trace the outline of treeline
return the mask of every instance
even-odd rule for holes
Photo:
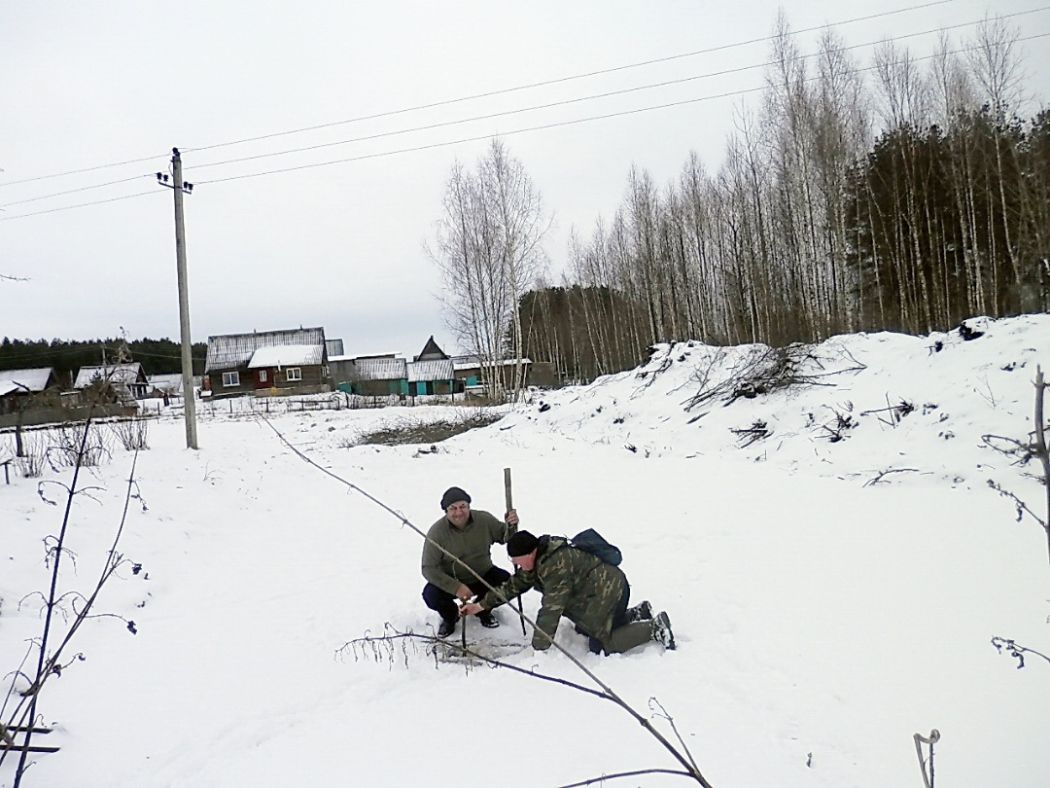
[[[740,113],[721,168],[713,174],[692,154],[675,180],[660,188],[646,171],[631,168],[622,206],[609,221],[598,219],[589,238],[572,237],[564,288],[539,287],[520,302],[526,354],[534,360],[553,362],[568,379],[584,379],[636,365],[652,343],[693,337],[714,344],[816,342],[835,333],[882,329],[918,333],[948,329],[972,314],[998,316],[1050,309],[1050,111],[1025,121],[1014,112],[1022,88],[1013,35],[1001,22],[989,21],[958,52],[945,40],[925,65],[889,42],[876,49],[873,66],[865,70],[852,60],[833,31],[824,33],[816,56],[802,56],[783,27],[775,41],[760,112]]]
[[[54,339],[50,340],[21,340],[4,337],[0,345],[0,370],[48,367],[54,368],[60,384],[65,387],[71,386],[79,368],[86,366],[100,366],[105,358],[107,363],[114,363],[125,347],[132,360],[140,362],[146,375],[181,372],[181,345],[168,339],[152,339],[128,340],[110,338],[83,341]],[[194,375],[203,374],[207,343],[195,343],[192,347]]]

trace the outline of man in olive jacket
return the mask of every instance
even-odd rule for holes
[[[550,646],[562,615],[575,623],[577,632],[590,636],[590,650],[596,653],[620,653],[653,640],[658,640],[668,649],[675,649],[675,643],[668,616],[663,611],[654,618],[648,600],[628,610],[630,587],[622,570],[581,549],[562,537],[545,535],[538,538],[527,531],[519,531],[507,541],[507,550],[517,570],[513,577],[485,595],[479,602],[463,605],[461,615],[483,615],[531,588],[538,588],[543,594],[532,641],[533,649],[544,650]]]
[[[437,635],[444,638],[454,631],[460,614],[455,599],[465,602],[487,591],[489,586],[497,586],[511,577],[507,571],[493,565],[490,552],[493,543],[505,543],[517,531],[518,517],[515,510],[507,511],[504,523],[488,512],[470,509],[471,497],[460,487],[451,487],[443,494],[440,506],[445,513],[428,531],[422,554],[421,569],[427,582],[422,593],[425,604],[442,616]],[[500,623],[487,611],[478,618],[485,627],[497,627]],[[484,583],[450,556],[456,558],[484,579]]]

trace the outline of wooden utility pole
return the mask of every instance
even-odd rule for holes
[[[193,185],[182,180],[182,166],[180,153],[177,148],[172,148],[172,183],[168,184],[168,175],[161,173],[157,173],[158,182],[173,189],[174,199],[175,229],[181,339],[181,356],[185,428],[187,449],[198,449],[192,363],[192,344],[190,327],[183,201],[183,195],[192,193]]]

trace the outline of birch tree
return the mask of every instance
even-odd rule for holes
[[[438,223],[436,243],[428,252],[442,270],[447,323],[460,345],[478,356],[489,396],[495,399],[501,398],[508,383],[503,374],[503,360],[509,351],[517,361],[510,387],[516,394],[524,384],[522,328],[519,309],[521,297],[542,270],[545,259],[541,244],[550,224],[543,207],[540,193],[520,162],[511,156],[502,142],[494,138],[472,174],[457,162],[452,168],[444,199],[444,214]]]

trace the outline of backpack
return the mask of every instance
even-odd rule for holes
[[[596,530],[590,528],[581,532],[568,541],[571,546],[595,556],[604,562],[617,567],[622,561],[622,553],[618,548],[605,540]]]

